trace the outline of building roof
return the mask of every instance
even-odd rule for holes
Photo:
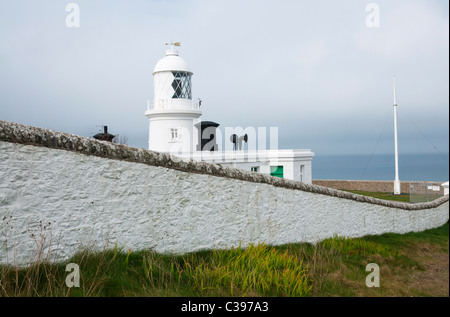
[[[217,122],[207,121],[202,121],[200,122],[199,122],[195,124],[194,125],[194,126],[198,127],[202,126],[200,127],[217,127],[221,124],[215,123]]]
[[[166,56],[159,60],[154,69],[154,73],[166,71],[182,71],[192,73],[192,72],[188,64],[184,59],[180,57],[178,51],[177,51],[173,49],[170,49],[166,51]]]

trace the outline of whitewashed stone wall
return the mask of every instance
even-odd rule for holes
[[[149,249],[166,253],[184,253],[202,249],[225,248],[242,244],[262,242],[273,245],[298,242],[314,242],[335,235],[354,237],[389,232],[404,233],[438,227],[448,221],[449,215],[448,195],[434,202],[414,205],[379,200],[320,187],[230,168],[224,168],[200,162],[184,162],[167,155],[36,128],[0,121],[0,263],[23,265],[35,261],[40,249],[42,256],[54,261],[64,260],[86,247],[98,248],[111,247],[115,244],[136,250]]]

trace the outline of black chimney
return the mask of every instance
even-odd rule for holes
[[[216,129],[220,124],[210,121],[202,121],[194,125],[198,130],[198,142],[196,147],[197,151],[218,151],[218,145],[216,142]]]
[[[107,126],[103,126],[104,130],[104,133],[98,133],[92,137],[98,140],[107,141],[111,142],[114,139],[115,135],[112,135],[108,133],[108,128]]]

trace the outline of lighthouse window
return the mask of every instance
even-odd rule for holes
[[[170,129],[170,134],[171,140],[177,140],[178,138],[178,129],[172,129],[174,128]]]
[[[185,72],[172,72],[174,79],[172,83],[172,87],[174,90],[174,94],[172,98],[187,99],[192,99],[191,90],[191,78],[192,74]]]
[[[305,165],[300,165],[300,182],[303,182],[304,180],[304,175]]]

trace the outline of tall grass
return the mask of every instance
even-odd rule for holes
[[[184,259],[183,270],[188,276],[192,287],[198,289],[203,294],[208,294],[211,290],[224,289],[232,296],[236,294],[244,296],[249,295],[282,296],[307,296],[313,286],[309,284],[307,270],[302,261],[298,256],[279,251],[274,248],[261,244],[255,245],[251,244],[246,249],[239,247],[220,251],[214,250],[208,262],[200,261],[194,256],[189,256]]]
[[[307,296],[311,290],[306,267],[298,256],[279,251],[263,244],[250,245],[246,248],[239,247],[226,250],[216,250],[193,253],[182,256],[173,256],[161,255],[151,251],[125,252],[116,245],[114,249],[95,252],[87,250],[79,253],[64,263],[56,264],[40,262],[23,269],[16,267],[0,266],[0,296],[164,296]],[[80,269],[80,288],[68,288],[65,284],[66,275],[65,266],[69,263],[77,263]]]
[[[348,255],[371,255],[378,254],[382,256],[399,256],[400,252],[396,250],[393,250],[387,246],[379,244],[359,238],[343,237],[338,236],[334,236],[334,237],[326,239],[319,243],[326,248],[333,249]]]
[[[56,297],[79,296],[87,297],[94,296],[98,296],[102,294],[104,284],[107,279],[105,272],[109,272],[114,262],[113,252],[105,250],[96,252],[88,249],[76,254],[69,260],[63,263],[50,263],[46,260],[39,260],[34,262],[26,267],[22,267],[10,265],[4,265],[0,266],[0,296],[5,297]],[[76,263],[80,268],[80,288],[69,288],[66,284],[66,278],[69,272],[66,272],[66,263]]]
[[[41,256],[37,256],[37,261],[25,268],[9,265],[0,265],[0,296],[163,296],[360,296],[417,294],[412,291],[405,291],[410,274],[421,269],[419,264],[411,254],[418,254],[417,250],[433,245],[439,250],[448,253],[448,223],[442,227],[420,233],[412,233],[403,235],[389,234],[359,238],[346,238],[336,236],[313,245],[308,243],[291,244],[274,247],[261,244],[233,248],[226,250],[210,250],[176,256],[159,254],[151,250],[133,251],[117,245],[113,248],[98,251],[86,250],[75,255],[63,263],[50,264]],[[364,283],[367,273],[365,269],[366,264],[374,261],[380,265],[384,286],[389,279],[390,288],[368,290]],[[65,281],[68,274],[65,270],[68,263],[75,263],[79,265],[80,273],[80,287],[67,287]]]

